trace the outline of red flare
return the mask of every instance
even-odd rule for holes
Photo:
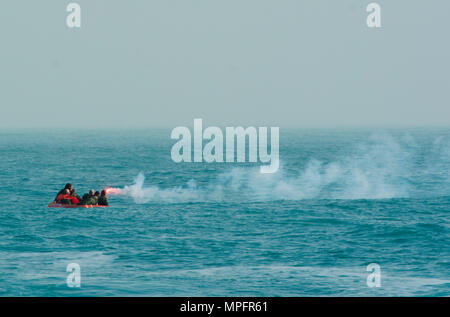
[[[116,188],[108,187],[104,189],[106,194],[118,194],[120,193],[120,189]]]

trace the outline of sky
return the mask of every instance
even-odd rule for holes
[[[19,0],[3,0],[0,6],[0,127],[100,127],[161,127],[192,126],[194,118],[202,118],[204,126],[271,126],[309,128],[384,126],[450,126],[450,42],[447,37],[450,26],[450,1],[442,0],[431,1],[417,0],[376,1],[381,7],[381,29],[368,28],[366,6],[373,1],[353,0],[123,0],[34,1]],[[76,1],[81,7],[81,28],[68,28],[66,24],[66,5]]]

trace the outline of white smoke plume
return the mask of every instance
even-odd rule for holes
[[[375,199],[408,198],[413,190],[409,177],[413,168],[413,159],[416,154],[413,140],[406,139],[406,145],[397,141],[389,135],[373,135],[367,143],[356,146],[351,153],[327,163],[311,158],[306,165],[295,174],[286,172],[281,164],[279,172],[272,174],[261,174],[256,167],[247,168],[243,167],[233,168],[226,172],[218,175],[212,182],[200,188],[196,184],[195,180],[190,180],[183,186],[168,188],[162,188],[156,185],[144,186],[145,177],[141,172],[135,179],[133,185],[127,186],[121,189],[114,189],[109,193],[125,195],[133,198],[136,203],[140,204],[152,202],[179,203],[189,202],[254,201],[296,200],[309,199]]]

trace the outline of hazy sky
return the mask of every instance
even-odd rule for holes
[[[82,127],[150,127],[192,125],[193,118],[203,118],[205,126],[222,125],[320,127],[381,125],[398,126],[450,125],[450,1],[401,0],[391,1],[376,1],[382,6],[382,29],[369,29],[366,24],[366,5],[373,1],[353,0],[147,0],[80,0],[82,25],[80,29],[69,29],[66,25],[66,5],[73,1],[53,0],[37,1],[3,0],[0,6],[0,127],[48,127],[59,126]]]

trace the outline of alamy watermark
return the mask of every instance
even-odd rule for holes
[[[66,11],[69,12],[66,19],[66,23],[67,27],[72,28],[80,28],[81,26],[81,8],[79,4],[77,3],[69,3],[66,8]]]
[[[69,273],[66,279],[66,282],[67,286],[71,288],[76,287],[81,287],[81,269],[79,264],[77,263],[69,263],[66,268],[66,272],[68,272]]]
[[[370,13],[367,17],[366,22],[368,27],[371,28],[381,28],[381,7],[378,3],[372,2],[374,3],[371,3],[367,6],[366,11]]]
[[[268,147],[269,127],[248,127],[244,129],[243,127],[225,127],[225,134],[220,127],[208,127],[203,130],[203,124],[202,119],[194,119],[194,126],[193,137],[189,128],[185,127],[177,127],[172,130],[171,138],[179,140],[172,146],[171,157],[174,162],[221,162],[231,163],[234,162],[246,162],[246,150],[248,147],[248,162],[258,162],[259,155],[259,162],[265,164],[260,167],[260,173],[274,173],[278,171],[279,165],[279,127],[270,127],[270,153]],[[210,141],[203,146],[203,140]],[[225,135],[225,156],[224,153],[224,133]],[[192,158],[192,142],[193,144],[193,161]]]
[[[81,28],[81,7],[77,2],[72,2],[67,5],[66,10],[69,14],[67,15],[66,22],[67,27],[72,28]],[[366,19],[366,23],[369,28],[381,28],[381,7],[377,2],[373,2],[367,5],[366,10],[369,14]]]
[[[371,288],[376,287],[381,287],[381,268],[379,264],[375,263],[371,263],[367,266],[366,271],[371,273],[367,276],[366,284],[367,282],[367,286]]]

